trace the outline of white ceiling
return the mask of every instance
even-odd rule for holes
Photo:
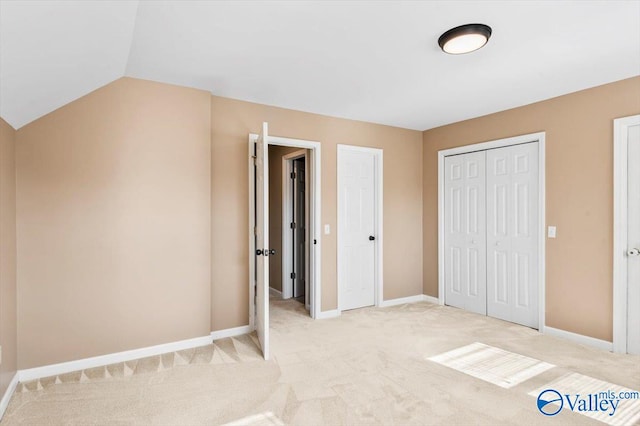
[[[334,116],[422,130],[534,102],[640,74],[640,1],[530,1],[385,2],[369,1],[345,2],[258,2],[60,1],[52,0],[39,2],[0,2],[0,116],[17,128],[124,75],[209,90],[216,95]],[[453,56],[442,53],[437,44],[438,35],[451,27],[470,22],[488,23],[494,30],[488,46],[469,55]]]

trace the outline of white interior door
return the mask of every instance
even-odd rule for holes
[[[445,304],[481,314],[486,315],[486,261],[485,232],[486,226],[485,211],[485,151],[450,156],[445,159]]]
[[[268,257],[270,253],[269,248],[269,222],[268,187],[269,183],[268,174],[268,123],[263,123],[263,130],[256,143],[256,172],[255,176],[256,186],[256,225],[255,229],[256,237],[256,278],[255,301],[255,327],[261,347],[265,359],[269,359],[269,267]]]
[[[486,155],[487,173],[487,315],[538,329],[538,158],[538,147],[536,142],[488,150]]]
[[[628,127],[628,136],[627,185],[628,222],[627,229],[627,298],[627,352],[633,354],[640,354],[640,125],[633,125]]]
[[[376,228],[375,217],[375,156],[373,152],[338,148],[338,155],[338,262],[339,304],[341,310],[348,310],[368,306],[375,305],[375,232]]]

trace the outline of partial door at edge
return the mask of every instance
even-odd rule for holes
[[[628,126],[627,143],[627,222],[627,304],[627,352],[631,354],[640,354],[640,125]]]

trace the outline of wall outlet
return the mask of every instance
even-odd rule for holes
[[[549,226],[548,229],[548,238],[556,238],[556,227],[554,226]]]
[[[329,224],[325,224],[324,227],[324,233],[325,235],[329,235],[330,233],[330,226]]]

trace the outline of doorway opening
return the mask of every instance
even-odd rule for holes
[[[282,158],[283,168],[283,209],[282,225],[283,249],[283,298],[291,298],[303,304],[308,312],[310,307],[309,298],[309,271],[308,257],[310,240],[309,235],[308,196],[309,190],[308,186],[307,165],[308,154],[307,150],[294,152]]]
[[[305,276],[305,299],[308,298],[308,313],[314,319],[320,317],[321,285],[321,241],[320,237],[321,209],[321,148],[319,142],[308,141],[274,136],[269,135],[268,123],[264,122],[261,134],[250,134],[248,144],[248,177],[249,195],[248,199],[249,211],[248,235],[249,283],[249,320],[251,329],[255,330],[265,359],[269,359],[269,351],[270,297],[278,292],[270,286],[271,269],[282,269],[283,258],[288,260],[284,265],[289,265],[290,256],[271,246],[272,242],[269,236],[282,236],[282,228],[278,232],[270,231],[270,193],[282,188],[276,179],[270,179],[270,164],[276,157],[269,155],[269,147],[286,147],[301,150],[306,161],[304,166],[305,202],[304,261],[306,265]],[[289,287],[281,285],[280,294]],[[282,273],[274,275],[282,279]],[[280,259],[276,258],[277,254],[281,254]],[[277,226],[278,220],[272,225]]]
[[[309,186],[308,166],[307,165],[310,154],[309,150],[288,146],[273,145],[268,148],[269,162],[269,179],[270,199],[269,210],[270,246],[276,249],[276,256],[270,270],[270,296],[276,299],[292,299],[302,304],[307,312],[310,312],[309,267],[309,245],[314,239],[310,238],[309,213],[309,198],[307,194],[312,195]]]

